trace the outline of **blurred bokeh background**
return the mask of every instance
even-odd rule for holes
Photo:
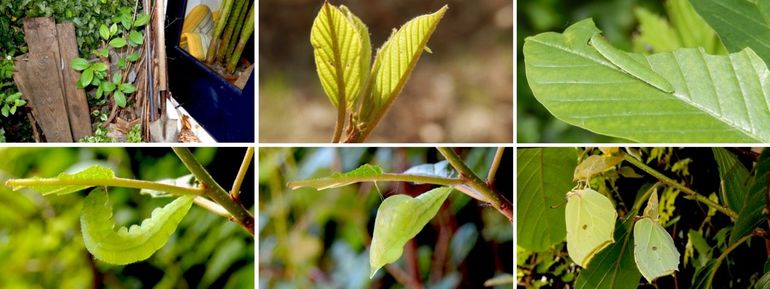
[[[593,18],[597,25],[612,44],[627,51],[634,51],[632,40],[637,30],[638,23],[636,15],[639,9],[644,9],[665,18],[662,1],[658,0],[538,0],[534,1],[517,1],[517,79],[516,139],[518,143],[553,142],[571,143],[582,142],[627,142],[627,140],[600,135],[565,123],[555,118],[534,98],[527,82],[522,51],[523,42],[526,37],[549,31],[560,33],[569,26],[580,20],[587,18]]]
[[[287,181],[324,177],[336,172],[350,171],[366,163],[381,166],[385,172],[402,172],[415,165],[444,160],[434,148],[260,148],[259,156],[259,288],[335,288],[339,289],[380,288],[406,288],[385,270],[381,270],[370,280],[368,250],[377,210],[383,198],[398,194],[419,195],[433,186],[390,182],[354,184],[322,191],[311,189],[290,190],[286,187]],[[462,193],[453,192],[433,219],[405,246],[404,255],[394,264],[408,275],[418,277],[424,288],[483,288],[484,281],[502,274],[513,274],[513,229],[511,223],[494,208],[484,205]],[[466,162],[477,174],[485,176],[495,153],[495,148],[459,149]],[[496,189],[512,198],[512,150],[506,149],[496,176]],[[510,283],[495,288],[512,288]]]
[[[153,180],[179,177],[190,173],[169,148],[0,148],[0,253],[0,288],[254,288],[254,239],[241,227],[218,215],[194,205],[167,243],[147,260],[123,266],[114,266],[94,259],[84,247],[79,219],[86,191],[60,196],[43,196],[30,190],[12,191],[2,184],[9,178],[38,176],[52,177],[64,172],[76,172],[92,165],[100,165],[112,168],[119,177]],[[153,209],[171,202],[169,198],[153,198],[132,189],[109,188],[116,223],[124,226],[139,223],[150,215]],[[236,148],[200,148],[193,150],[197,158],[223,187],[230,188],[246,149]],[[254,178],[246,177],[242,189],[242,199],[246,208],[252,208],[254,201]],[[246,175],[253,176],[253,166]]]
[[[370,137],[368,142],[511,142],[513,131],[513,6],[512,1],[499,0],[459,1],[391,0],[387,1],[331,1],[335,5],[345,4],[369,26],[373,49],[380,47],[393,30],[414,17],[435,11],[447,3],[450,8],[428,43],[434,54],[423,54],[402,93]],[[323,2],[319,0],[260,0],[259,30],[260,140],[264,142],[327,142],[331,140],[337,112],[323,92],[317,76],[309,34],[312,23]]]

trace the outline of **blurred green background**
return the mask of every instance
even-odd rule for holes
[[[367,163],[381,166],[385,172],[402,172],[414,165],[437,162],[444,159],[432,148],[261,148],[259,152],[259,278],[260,288],[403,288],[386,269],[380,270],[370,281],[368,248],[378,207],[383,198],[396,194],[419,195],[433,186],[388,182],[355,184],[323,191],[311,189],[289,190],[286,186],[288,181],[328,176],[333,173],[349,171]],[[459,192],[453,192],[437,214],[405,248],[403,256],[394,264],[412,276],[418,276],[425,288],[484,288],[483,283],[494,276],[513,273],[513,229],[511,223],[499,212]],[[475,148],[460,150],[466,161],[477,174],[485,176],[495,152],[495,148]],[[512,152],[509,148],[505,153],[496,177],[497,189],[512,198]],[[510,283],[496,288],[512,288]]]
[[[330,1],[335,5],[345,4],[369,26],[373,49],[379,48],[387,39],[393,29],[420,15],[434,12],[447,3],[450,8],[428,43],[434,54],[423,54],[401,94],[369,139],[370,142],[512,142],[513,126],[513,6],[512,1],[496,0],[462,1],[425,1],[393,0],[389,1]],[[319,0],[260,0],[260,47],[259,52],[260,140],[264,142],[327,142],[331,140],[337,112],[324,93],[318,79],[309,38],[312,23],[323,2]]]
[[[0,273],[0,288],[254,288],[254,238],[238,225],[197,206],[192,207],[168,242],[148,260],[124,266],[110,265],[94,259],[84,247],[79,222],[85,191],[69,195],[43,197],[38,193],[29,190],[13,191],[0,185]],[[189,173],[170,148],[0,148],[0,184],[12,178],[37,176],[52,177],[64,172],[76,172],[95,164],[112,168],[119,177],[153,180],[183,176]],[[115,223],[122,225],[136,224],[148,217],[153,209],[166,204],[171,200],[164,198],[154,199],[133,189],[110,188],[110,199],[113,205]],[[223,187],[230,188],[246,149],[236,148],[200,148],[193,151],[197,158]],[[242,200],[247,208],[253,207],[254,178],[246,177],[242,189]],[[253,167],[247,175],[253,176]]]
[[[627,140],[600,135],[565,123],[553,117],[534,97],[528,85],[526,77],[522,47],[526,37],[549,31],[560,33],[569,26],[582,19],[593,18],[599,28],[614,46],[629,51],[633,51],[632,38],[636,33],[638,24],[635,14],[635,9],[642,7],[665,18],[662,4],[662,0],[538,0],[536,1],[517,1],[517,82],[516,138],[519,143],[545,143],[556,142],[567,143],[590,142],[627,142]]]

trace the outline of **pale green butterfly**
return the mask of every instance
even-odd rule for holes
[[[584,189],[574,190],[567,193],[567,202],[565,214],[565,218],[567,231],[567,247],[569,255],[574,262],[582,267],[586,267],[595,254],[599,252],[614,242],[614,232],[617,213],[611,201],[605,196],[589,188]]]
[[[667,93],[673,93],[674,89],[670,82],[648,67],[647,67],[636,61],[622,51],[618,50],[608,43],[606,39],[599,34],[595,34],[590,40],[590,44],[605,58],[615,65],[621,70],[634,77],[645,82],[650,85]]]
[[[680,255],[676,248],[672,238],[658,222],[658,214],[657,210],[658,204],[657,192],[653,192],[649,200],[643,217],[636,222],[634,228],[634,258],[638,268],[641,273],[649,283],[659,277],[669,275],[678,270],[679,261]]]

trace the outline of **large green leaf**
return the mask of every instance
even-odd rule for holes
[[[570,26],[563,34],[549,32],[526,38],[524,46],[525,65],[528,81],[536,98],[555,116],[569,123],[603,134],[645,142],[757,142],[770,141],[770,87],[766,75],[770,74],[764,62],[750,48],[727,56],[708,55],[701,49],[679,49],[670,53],[660,53],[648,56],[617,51],[623,57],[609,59],[598,52],[589,42],[599,31],[590,18]],[[652,80],[661,78],[673,85],[674,93],[668,93]],[[640,65],[645,75],[640,75],[637,70],[629,71],[624,67]]]
[[[616,242],[612,244],[597,254],[593,259],[590,266],[580,272],[575,283],[575,289],[633,289],[638,287],[641,274],[638,270],[634,258],[634,243],[631,231],[637,213],[633,211],[628,213],[623,221],[617,223],[614,237]]]
[[[690,0],[695,9],[710,25],[718,34],[727,49],[732,52],[740,51],[747,47],[752,48],[766,63],[770,64],[770,1],[762,0]]]
[[[767,179],[770,172],[770,149],[764,149],[757,162],[753,181],[742,203],[741,209],[737,211],[738,217],[732,230],[730,236],[730,244],[732,244],[745,235],[751,234],[754,229],[758,227],[768,219],[764,211],[767,200],[768,181]]]
[[[412,71],[416,65],[423,51],[427,49],[427,42],[448,8],[446,5],[435,13],[419,16],[409,21],[396,31],[390,37],[378,51],[372,69],[367,94],[369,98],[363,108],[362,117],[367,117],[371,121],[375,122],[384,113],[379,109],[385,109],[394,101],[405,85]]]
[[[28,179],[10,180],[7,184],[11,186],[14,190],[25,188],[29,188],[41,193],[43,196],[52,194],[61,195],[68,194],[92,187],[94,185],[27,185],[19,184],[15,181],[35,181],[39,183],[44,183],[48,180],[102,180],[115,178],[114,173],[111,169],[95,165],[73,174],[62,173],[54,178],[40,178],[36,177]]]
[[[370,251],[370,278],[374,276],[378,269],[387,264],[396,261],[403,254],[403,248],[407,241],[415,237],[422,229],[436,214],[444,201],[453,189],[448,187],[441,187],[426,192],[415,198],[401,194],[389,197],[380,205],[375,220],[374,231]]]
[[[721,193],[723,202],[730,208],[735,211],[740,211],[746,198],[748,186],[749,172],[738,160],[736,156],[723,148],[718,148],[714,147],[712,150],[719,169],[720,177],[724,183],[724,188]]]
[[[576,151],[571,148],[533,148],[533,149],[517,149],[517,161],[518,165],[516,178],[517,186],[517,245],[530,251],[537,252],[543,251],[554,245],[563,241],[566,237],[565,214],[564,207],[553,207],[559,205],[564,205],[566,201],[565,195],[573,187],[572,174],[576,166]]]
[[[364,25],[346,8],[342,11],[327,2],[325,2],[312,24],[310,41],[314,49],[315,61],[319,78],[323,88],[333,105],[338,106],[340,102],[345,102],[347,108],[351,107],[359,93],[363,82],[362,78],[366,77],[365,70],[369,68],[362,68],[362,51],[365,47],[363,37],[369,42],[365,26],[361,31],[359,24]]]
[[[80,220],[84,244],[88,251],[98,259],[111,264],[122,265],[137,262],[148,258],[165,244],[176,229],[178,224],[189,210],[193,202],[193,196],[181,196],[162,208],[155,208],[150,217],[142,221],[141,226],[133,225],[129,228],[123,227],[117,228],[112,219],[112,208],[106,191],[102,188],[96,188],[86,197]]]

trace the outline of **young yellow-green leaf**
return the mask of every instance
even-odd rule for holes
[[[387,108],[402,90],[426,46],[429,39],[448,8],[446,5],[435,13],[419,16],[409,21],[391,35],[388,41],[379,49],[374,61],[367,94],[369,98],[362,114],[364,116],[375,118],[382,114],[378,110]]]
[[[587,189],[570,191],[567,195],[567,204],[565,213],[565,217],[567,233],[567,244],[568,252],[572,260],[580,266],[586,268],[592,257],[609,245],[614,243],[614,236],[615,222],[617,218],[617,213],[611,201],[605,196],[589,188]]]
[[[372,50],[368,28],[359,17],[354,14],[345,6],[341,4],[340,9],[354,24],[359,33],[359,36],[361,40],[360,59],[359,61],[360,65],[360,71],[361,75],[359,78],[360,84],[360,90],[358,91],[364,90],[369,78],[369,73],[371,62],[371,56]],[[353,96],[353,101],[348,101],[348,106],[351,106],[360,93]]]
[[[355,183],[360,182],[362,177],[367,177],[380,175],[384,174],[382,168],[378,166],[367,164],[365,164],[354,170],[344,173],[336,173],[329,177],[309,180],[290,182],[288,186],[292,189],[297,189],[303,187],[311,187],[317,190],[322,190],[344,186]]]
[[[637,221],[634,227],[634,253],[635,261],[639,270],[648,282],[652,283],[652,281],[659,277],[673,274],[673,272],[678,270],[680,254],[676,248],[673,239],[657,221],[648,217],[644,217]]]
[[[144,260],[148,258],[166,243],[190,208],[193,202],[193,196],[182,196],[163,207],[154,209],[150,217],[142,221],[141,226],[133,225],[129,228],[123,227],[117,228],[112,219],[112,210],[107,193],[103,188],[96,188],[86,197],[80,220],[84,244],[88,251],[98,259],[111,264],[122,265]]]
[[[54,178],[40,178],[36,177],[28,179],[14,180],[10,180],[7,184],[11,186],[13,190],[16,190],[24,188],[29,188],[38,192],[45,196],[54,194],[59,195],[68,194],[92,187],[92,185],[21,185],[16,183],[16,181],[39,181],[43,183],[47,180],[97,180],[111,179],[115,178],[114,173],[111,169],[95,165],[73,174],[62,173]]]
[[[71,68],[77,71],[81,71],[87,69],[90,65],[89,61],[85,59],[81,58],[73,58],[71,61]]]
[[[349,10],[347,15],[327,2],[325,2],[312,24],[310,41],[314,49],[314,56],[318,75],[324,91],[334,106],[338,108],[341,101],[345,103],[346,108],[353,104],[361,88],[361,77],[365,76],[361,70],[362,45],[361,33]]]
[[[407,241],[415,237],[422,229],[436,214],[444,201],[453,189],[448,187],[441,187],[426,192],[415,198],[405,195],[397,195],[389,197],[383,201],[378,210],[375,221],[373,237],[370,250],[370,278],[372,278],[379,268],[398,259],[403,254],[403,248]]]

